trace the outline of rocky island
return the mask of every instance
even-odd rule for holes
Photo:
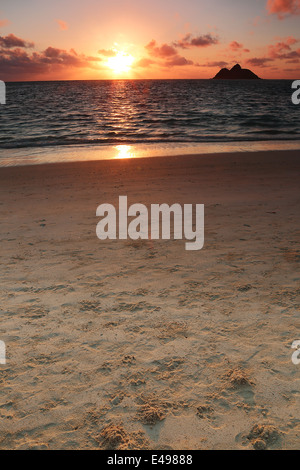
[[[260,79],[260,77],[259,77],[250,70],[248,69],[244,69],[238,64],[237,64],[231,69],[223,68],[217,73],[213,79]]]

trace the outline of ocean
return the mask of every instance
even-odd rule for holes
[[[78,155],[76,148],[98,150],[103,154],[103,149],[124,148],[129,156],[131,146],[152,149],[159,153],[159,149],[178,148],[199,148],[204,145],[217,149],[227,144],[239,148],[251,143],[277,144],[281,149],[284,142],[293,149],[300,140],[300,107],[292,104],[292,81],[287,80],[233,81],[195,80],[109,80],[102,81],[15,82],[6,84],[6,105],[0,105],[0,162],[19,162],[24,157],[28,163],[37,155],[53,155],[56,150],[64,160],[64,154]]]

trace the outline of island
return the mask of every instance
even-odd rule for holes
[[[238,64],[237,64],[231,69],[223,68],[217,73],[213,79],[248,79],[246,80],[253,79],[260,79],[260,77],[259,77],[250,70],[248,69],[244,69]]]

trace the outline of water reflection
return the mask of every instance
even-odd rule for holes
[[[119,145],[117,146],[55,146],[47,148],[37,148],[1,149],[0,162],[0,167],[7,166],[26,165],[35,164],[101,160],[143,158],[152,157],[166,157],[192,155],[197,155],[199,156],[207,154],[239,152],[268,151],[280,150],[284,151],[300,149],[300,141],[260,141],[258,142],[242,142],[198,143],[190,144],[186,143],[162,144]]]
[[[117,159],[121,159],[132,158],[136,157],[133,147],[129,145],[117,145],[119,146],[115,146],[115,148],[117,151],[118,152],[116,156],[114,157]]]

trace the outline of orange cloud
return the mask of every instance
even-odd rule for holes
[[[246,63],[250,65],[251,66],[262,67],[266,67],[268,63],[272,62],[273,60],[272,58],[264,57],[260,58],[252,58],[247,60]]]
[[[9,20],[5,19],[1,20],[0,21],[0,27],[3,27],[9,24],[10,23]]]
[[[248,53],[250,52],[250,50],[246,48],[245,49],[243,44],[239,43],[236,41],[232,41],[229,45],[229,49],[234,52],[238,52],[236,51]]]
[[[300,57],[300,48],[292,50],[292,46],[299,42],[299,40],[291,36],[288,37],[283,39],[275,44],[269,46],[266,54],[262,57],[257,57],[251,58],[246,61],[250,66],[259,67],[267,67],[268,64],[273,65],[272,63],[276,60],[284,60],[288,63],[299,63]],[[272,68],[274,71],[275,69],[273,66]]]
[[[218,44],[219,42],[218,38],[211,36],[211,34],[202,35],[194,37],[189,33],[182,38],[178,41],[173,42],[172,45],[168,44],[163,44],[159,46],[154,39],[148,44],[145,47],[149,55],[156,58],[162,60],[158,64],[164,67],[171,67],[193,65],[198,65],[191,60],[178,54],[178,49],[188,49],[194,47],[206,47],[214,44]],[[145,59],[142,59],[143,67],[147,63]]]
[[[175,47],[179,47],[185,49],[193,47],[206,47],[217,44],[219,43],[219,39],[216,37],[214,37],[210,34],[200,35],[196,37],[191,37],[193,36],[189,33],[182,39],[174,43]]]
[[[216,67],[223,68],[227,66],[228,66],[228,62],[222,61],[211,61],[213,62],[208,62],[204,64],[201,65],[204,67]]]
[[[150,56],[163,60],[158,64],[164,67],[184,66],[189,65],[193,65],[193,61],[189,60],[184,57],[179,55],[175,47],[167,44],[163,44],[159,47],[154,39],[150,43],[145,46],[145,48]]]
[[[232,41],[229,45],[229,47],[232,51],[236,51],[243,48],[243,44],[241,44],[236,41]]]
[[[268,48],[269,54],[268,54],[270,58],[275,59],[293,59],[299,57],[299,51],[300,49],[296,50],[292,50],[291,46],[295,44],[299,41],[293,37],[289,37],[285,40],[278,42],[274,45],[270,45]]]
[[[278,18],[281,20],[290,15],[299,15],[300,13],[300,0],[268,0],[267,5],[266,7],[270,15],[271,14],[277,14]]]
[[[174,47],[167,44],[163,44],[162,46],[157,46],[156,40],[152,40],[149,44],[145,46],[145,47],[149,54],[156,57],[163,58],[174,56],[178,53]]]
[[[106,57],[115,57],[117,53],[117,52],[111,49],[108,50],[102,49],[98,51],[99,54]]]
[[[64,70],[69,71],[70,68],[98,68],[94,65],[102,60],[98,57],[93,57],[82,54],[78,54],[74,49],[68,51],[50,46],[41,52],[32,52],[30,55],[25,48],[33,47],[33,43],[29,43],[11,34],[6,37],[0,37],[0,63],[1,77],[6,80],[10,80],[21,79],[25,77],[34,77],[36,74],[43,75]]]
[[[32,42],[28,42],[20,38],[19,38],[13,34],[9,34],[8,36],[0,36],[0,45],[1,47],[10,48],[18,47],[23,48],[30,48],[34,47],[34,43]]]
[[[189,60],[184,57],[177,55],[171,59],[167,61],[166,61],[164,65],[167,67],[180,66],[193,65],[193,61]]]
[[[59,29],[63,31],[68,30],[69,26],[65,21],[58,19],[55,20],[59,26]]]
[[[150,66],[156,62],[148,58],[143,58],[141,59],[137,62],[136,62],[135,66],[138,67],[146,68]]]

